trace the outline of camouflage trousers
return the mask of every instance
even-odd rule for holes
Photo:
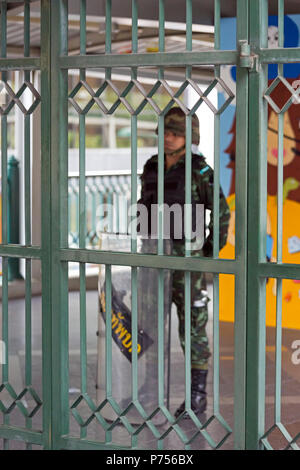
[[[208,365],[208,359],[210,355],[208,340],[206,332],[206,326],[208,319],[208,309],[207,304],[209,300],[203,288],[204,284],[203,274],[198,272],[191,272],[191,364],[192,368],[203,369],[207,369]],[[183,271],[174,271],[172,285],[172,301],[176,304],[179,324],[179,339],[184,352],[185,350],[185,275]],[[180,256],[184,255],[184,248],[178,244],[173,244],[173,255]]]

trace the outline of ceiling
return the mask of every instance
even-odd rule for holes
[[[185,50],[186,26],[185,28],[186,6],[185,0],[165,0],[165,52],[179,52]],[[193,6],[193,52],[214,47],[214,0],[192,0]],[[158,14],[159,0],[138,0],[138,13],[139,17],[138,30],[138,53],[158,51]],[[126,53],[131,52],[131,0],[112,0],[112,53]],[[86,40],[87,44],[86,54],[100,54],[105,52],[105,6],[106,0],[87,0]],[[8,2],[7,49],[7,57],[13,57],[23,56],[24,44],[24,11],[23,2]],[[79,54],[80,46],[80,0],[69,0],[69,20],[68,37],[69,55]],[[31,0],[30,13],[30,52],[31,56],[40,56],[40,1]],[[227,17],[236,16],[236,0],[221,0],[221,17]],[[285,14],[300,13],[300,0],[285,0]],[[213,71],[212,67],[202,67],[201,72],[203,78],[209,80]],[[269,14],[277,14],[277,8],[278,0],[269,0]]]
[[[214,35],[214,0],[192,0],[193,6],[193,50],[197,51],[204,48],[213,47]],[[185,50],[185,9],[186,2],[182,0],[165,0],[165,20],[166,52]],[[139,52],[156,51],[158,44],[158,12],[159,0],[138,0],[139,28]],[[131,44],[131,0],[112,0],[112,29],[113,53],[130,52]],[[87,53],[103,53],[105,38],[105,0],[87,0]],[[23,50],[24,39],[23,14],[23,2],[9,2],[7,38],[8,54],[17,55]],[[79,50],[79,35],[80,27],[79,22],[80,0],[69,0],[69,54],[77,54]],[[31,0],[31,20],[30,25],[31,55],[39,55],[40,37],[40,1]],[[236,10],[236,0],[222,0],[221,5],[221,17],[235,16]],[[285,13],[300,13],[300,0],[285,0]],[[269,14],[276,14],[278,0],[269,0]]]

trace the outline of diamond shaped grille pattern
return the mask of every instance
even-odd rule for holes
[[[0,386],[0,398],[2,393],[6,392],[6,393],[11,401],[7,406],[5,402],[0,399],[0,411],[5,414],[10,414],[16,406],[20,410],[24,417],[28,418],[32,418],[38,411],[42,405],[42,402],[35,390],[31,387],[27,387],[19,394],[17,394],[12,386],[8,383],[5,383]],[[31,400],[33,400],[35,404],[33,408],[30,410],[27,409],[22,401],[29,395]]]
[[[277,76],[270,85],[265,92],[264,97],[273,110],[278,114],[281,114],[287,111],[291,105],[295,103],[299,104],[299,100],[300,88],[294,89],[288,82],[285,78],[281,76]],[[278,105],[271,97],[273,91],[282,84],[290,93],[290,97],[281,108]]]
[[[206,422],[202,423],[196,415],[190,410],[187,411],[190,419],[191,426],[194,425],[195,431],[191,436],[186,433],[185,429],[180,426],[182,421],[186,423],[186,419],[184,419],[184,413],[176,419],[165,406],[158,406],[149,414],[147,414],[140,402],[136,401],[129,403],[123,411],[113,398],[106,398],[100,405],[96,406],[93,400],[86,394],[81,394],[71,406],[71,413],[81,428],[87,427],[95,418],[105,431],[111,431],[118,425],[123,425],[132,436],[138,436],[146,426],[152,433],[155,438],[162,442],[173,430],[178,436],[184,445],[188,446],[194,442],[199,436],[204,438],[211,447],[216,449],[222,446],[232,432],[231,428],[220,414],[213,414]],[[217,443],[208,431],[208,427],[213,421],[217,421],[220,426],[224,429],[224,437]],[[141,419],[141,424],[136,424],[132,425],[130,417],[134,411]],[[108,410],[108,406],[116,417],[110,419],[104,418],[102,411],[106,408],[106,413]],[[78,408],[83,404],[86,405],[87,409],[84,418]],[[158,420],[161,424],[156,424]]]
[[[265,448],[266,449],[271,450],[275,450],[272,446],[269,441],[272,436],[276,431],[280,433],[279,434],[283,439],[286,444],[286,445],[283,450],[300,450],[300,448],[297,443],[297,442],[300,437],[300,433],[298,433],[293,439],[285,427],[282,423],[276,423],[267,431],[261,439],[261,442]]]
[[[200,105],[204,102],[214,114],[220,114],[224,111],[234,98],[234,95],[223,80],[219,78],[215,78],[208,88],[203,92],[194,80],[188,79],[174,92],[172,88],[165,79],[158,80],[154,85],[151,90],[147,93],[142,85],[138,80],[132,79],[121,93],[112,81],[107,79],[104,82],[96,92],[85,81],[81,80],[73,89],[69,95],[69,101],[79,114],[86,114],[91,108],[96,103],[104,114],[113,114],[121,103],[131,115],[139,115],[147,104],[151,106],[157,115],[165,115],[173,105],[179,106],[186,115],[194,114]],[[208,97],[209,93],[216,87],[217,87],[227,94],[227,98],[222,106],[218,110]],[[189,86],[198,94],[199,98],[190,111],[180,98],[183,93]],[[164,107],[160,107],[154,99],[155,94],[161,89],[170,99],[168,103]],[[135,109],[129,101],[129,97],[134,87],[141,95],[141,102]],[[83,88],[90,97],[88,103],[82,108],[76,99],[76,97]],[[116,97],[114,102],[109,108],[103,98],[103,94],[107,89],[111,89]]]
[[[38,105],[40,103],[41,99],[40,95],[33,85],[29,81],[25,81],[16,94],[7,82],[1,81],[1,91],[6,92],[7,96],[7,104],[2,106],[0,104],[0,115],[7,115],[11,110],[15,104],[17,105],[23,114],[28,115],[32,114]],[[24,105],[20,99],[26,90],[29,90],[31,93],[33,98],[33,102],[28,109]]]

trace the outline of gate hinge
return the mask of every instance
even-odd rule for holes
[[[258,57],[257,55],[251,52],[251,48],[249,43],[245,40],[241,40],[240,42],[239,40],[239,66],[243,68],[247,68],[251,71],[258,71],[258,63],[259,65]]]

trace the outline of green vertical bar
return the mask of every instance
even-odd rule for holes
[[[8,196],[7,173],[7,115],[1,115],[1,183],[2,205],[2,243],[5,244],[8,242]],[[8,258],[4,257],[2,259],[2,339],[5,344],[5,360],[2,366],[2,383],[8,383],[9,367],[8,318]],[[1,57],[6,57],[7,20],[7,4],[2,2],[1,5]],[[10,421],[9,415],[3,415],[3,424],[9,425]],[[5,450],[9,449],[9,439],[3,439],[3,447]],[[3,81],[7,81],[7,73],[3,71],[2,76]]]
[[[165,30],[164,26],[165,22],[165,9],[164,0],[159,0],[159,52],[164,52],[165,48]]]
[[[191,157],[192,135],[192,116],[187,114],[186,119],[185,152],[185,199],[184,214],[185,248],[185,256],[187,257],[191,256],[191,248],[190,244],[191,240],[192,218],[191,209],[191,195],[192,161]],[[185,314],[185,405],[187,410],[191,410],[191,272],[185,270],[184,277]],[[192,0],[186,0],[186,51],[192,51]],[[191,78],[192,67],[188,66],[186,68],[186,79]],[[185,446],[186,450],[189,446]]]
[[[277,177],[277,245],[277,262],[282,264],[282,240],[283,206],[283,144],[284,122],[284,114],[280,113],[278,116],[278,154]],[[278,0],[278,47],[284,47],[284,0]],[[278,64],[278,75],[283,77],[283,64]]]
[[[220,183],[220,115],[215,113],[214,118],[214,180],[213,203],[213,231],[214,235],[213,240],[213,257],[218,259],[219,253],[219,205]],[[219,413],[219,371],[220,367],[219,350],[219,275],[214,273],[213,278],[213,395],[214,413]],[[216,50],[220,50],[220,17],[221,13],[220,4],[220,0],[215,0],[214,9],[215,42],[214,46]],[[214,66],[214,74],[216,78],[220,77],[220,66]]]
[[[112,48],[111,49],[112,25],[112,7],[111,0],[106,0],[105,21],[105,54],[111,54]],[[111,77],[111,68],[107,68],[105,71],[105,75],[106,79],[110,79]]]
[[[86,179],[85,175],[86,157],[85,127],[85,115],[80,113],[79,118],[79,248],[85,248],[86,244]],[[86,0],[80,0],[80,53],[85,55],[86,49]],[[85,69],[80,69],[80,80],[86,80],[86,73]]]
[[[213,205],[213,231],[214,235],[213,240],[213,257],[218,259],[219,253],[219,216],[220,172],[220,115],[215,113],[214,118],[214,182]],[[215,40],[215,49],[218,50],[220,49],[220,0],[215,0],[215,29],[216,33]],[[220,66],[215,66],[214,69],[215,77],[218,78],[220,77]]]
[[[25,244],[30,246],[31,242],[31,169],[30,146],[30,115],[25,115],[24,118],[24,172],[25,184],[24,183],[25,194]]]
[[[85,174],[86,160],[85,126],[86,122],[85,115],[81,114],[79,116],[79,248],[85,248],[86,246],[87,223],[86,218],[86,178]],[[87,336],[86,313],[86,265],[80,262],[79,267],[80,299],[80,352],[81,374],[81,393],[83,394],[87,393]],[[86,54],[86,0],[80,0],[80,54]],[[87,435],[87,427],[80,427],[81,438],[85,438]],[[86,73],[85,69],[80,69],[80,80],[85,81],[86,79]]]
[[[159,0],[159,52],[164,52],[165,50],[165,9],[164,0]],[[158,78],[163,80],[164,76],[164,67],[160,67],[158,73]]]
[[[276,294],[276,343],[275,366],[275,422],[278,423],[281,421],[281,376],[282,354],[282,279],[277,279]]]
[[[160,269],[158,272],[158,296],[157,300],[158,304],[158,404],[161,408],[164,407],[164,379],[165,375],[164,340],[165,342],[164,333],[164,270]],[[160,115],[158,124],[159,130],[159,151],[158,174],[158,180],[159,184],[158,189],[158,202],[160,210],[158,212],[158,232],[159,236],[158,243],[158,254],[164,254],[164,243],[162,238],[164,221],[163,208],[161,211],[161,206],[164,202],[164,117]],[[159,0],[159,52],[165,52],[165,4],[164,0]],[[164,79],[164,67],[160,67],[158,71],[158,79]],[[163,449],[164,444],[163,440],[158,440],[158,449]]]
[[[190,257],[191,253],[192,222],[191,201],[192,201],[191,194],[192,188],[191,184],[192,176],[192,158],[191,154],[192,138],[192,116],[188,115],[186,118],[186,131],[185,154],[185,196],[184,219],[184,229],[186,241],[185,246],[185,255]]]
[[[31,122],[31,116],[24,114],[24,187],[25,193],[24,197],[25,205],[25,245],[29,246],[31,243],[31,154],[30,150],[31,144],[30,126]],[[26,259],[25,264],[25,341],[25,384],[27,388],[31,386],[32,357],[31,344],[31,260]],[[24,5],[24,57],[30,57],[30,2],[25,0]],[[32,424],[32,419],[27,417],[26,420],[26,428],[31,430]],[[24,77],[25,81],[30,82],[30,71],[24,71]],[[29,450],[31,449],[31,445],[27,444],[25,449]]]
[[[158,219],[157,223],[158,229],[158,254],[162,256],[164,252],[163,243],[163,212],[164,190],[164,116],[160,115],[158,118]]]
[[[2,205],[2,243],[7,245],[8,239],[8,206],[7,208],[8,200],[7,170],[7,115],[1,115],[1,183]],[[7,25],[7,4],[3,2],[0,4],[1,10],[1,24],[0,22],[1,30],[0,32],[1,36],[0,46],[1,50],[1,57],[5,58],[7,54],[6,49]],[[5,81],[7,80],[7,72],[2,72],[2,80]]]
[[[185,287],[185,388],[185,401],[186,409],[190,411],[191,403],[191,294],[191,273],[187,271],[184,273]]]
[[[158,208],[158,218],[157,220],[158,234],[157,255],[164,255],[164,172],[165,163],[164,150],[164,115],[159,115],[158,120],[158,192],[157,196]],[[158,272],[158,296],[157,300],[158,306],[158,387],[158,403],[160,407],[164,407],[164,272],[161,268]],[[164,18],[164,5],[162,1],[159,5],[160,10],[159,13],[159,41],[160,47],[164,47],[164,34],[163,30]],[[164,74],[164,69],[162,66],[158,72],[158,78],[163,80]],[[160,439],[157,444],[159,449],[163,449],[164,441]]]
[[[132,53],[137,53],[138,51],[138,5],[137,0],[132,0]]]
[[[138,341],[138,312],[137,289],[137,267],[131,267],[131,298],[132,320],[132,329],[131,333],[132,337],[132,366],[131,370],[132,376],[132,401],[138,400],[138,357],[137,353]],[[132,115],[131,118],[131,207],[136,207],[137,199],[137,115]],[[137,0],[132,0],[132,53],[138,53],[138,7]],[[134,219],[134,223],[131,222],[132,229],[131,238],[131,253],[137,253],[137,232],[136,219]],[[131,71],[131,75],[132,79],[137,79],[137,68],[133,67]],[[137,442],[137,436],[132,435],[131,442],[132,447],[136,446]]]
[[[193,16],[192,9],[193,3],[192,5],[192,0],[186,0],[186,50],[188,51],[192,51],[192,24]]]
[[[214,273],[213,278],[213,404],[214,414],[219,413],[219,380],[220,368],[219,345],[219,284],[219,275]]]
[[[215,27],[214,32],[214,48],[218,50],[220,49],[220,39],[221,31],[220,27],[221,11],[221,1],[219,0],[215,0],[214,3],[214,23]]]
[[[86,141],[85,132],[86,116],[80,113],[79,118],[79,208],[79,248],[85,248],[86,246],[87,223],[86,218],[86,178],[85,174],[86,168]],[[86,313],[86,267],[85,263],[79,263],[80,304],[80,353],[81,375],[81,394],[87,394],[87,336]],[[86,0],[80,0],[80,54],[86,54]],[[80,438],[86,438],[87,434],[87,427],[80,427]],[[85,69],[80,69],[80,80],[86,80],[86,73]]]
[[[42,209],[41,222],[41,248],[42,252],[41,259],[42,283],[42,363],[43,376],[42,378],[43,384],[43,445],[44,449],[51,449],[52,445],[52,425],[51,421],[52,417],[52,343],[52,304],[51,293],[52,289],[51,266],[51,221],[51,140],[50,136],[51,128],[51,21],[50,0],[42,0],[41,5],[41,93],[42,98],[41,105],[41,186],[43,190],[41,193],[41,205]]]
[[[25,387],[31,387],[32,383],[32,351],[31,312],[31,260],[26,258],[25,265],[25,269],[26,273],[25,280]],[[32,429],[32,420],[29,416],[26,419],[26,429]],[[26,449],[31,451],[31,445],[27,443]]]
[[[8,258],[3,256],[2,261],[2,339],[5,345],[5,360],[2,366],[2,383],[8,383],[9,379],[9,340],[8,317]],[[6,414],[3,417],[3,424],[8,425],[10,424],[10,416]],[[9,450],[9,440],[4,438],[3,442],[3,446],[4,450]]]
[[[281,421],[281,376],[282,354],[282,279],[277,278],[276,287],[276,333],[275,378],[275,422],[278,423]],[[284,122],[284,114],[280,113],[278,116],[278,155],[277,178],[277,259],[277,263],[282,263],[282,243],[283,221],[283,144]],[[284,47],[284,0],[278,0],[278,47]],[[283,77],[283,64],[278,64],[278,75]]]
[[[0,22],[1,30],[1,42],[0,46],[1,50],[1,57],[4,58],[6,57],[7,36],[7,6],[6,2],[1,2],[1,6],[0,4],[1,10],[1,24]]]
[[[85,54],[86,52],[86,0],[80,0],[80,54]]]
[[[137,268],[132,266],[131,271],[131,296],[132,318],[132,378],[132,400],[134,401],[138,399],[138,364],[137,349],[138,345],[137,336],[138,331],[137,324],[137,314],[138,310],[137,297]]]
[[[60,261],[60,249],[68,246],[68,227],[65,221],[68,215],[68,76],[67,71],[60,70],[58,63],[58,58],[68,54],[67,40],[68,28],[68,2],[63,0],[56,2],[51,2],[51,63],[52,68],[51,79],[51,151],[52,155],[51,180],[51,217],[52,221],[51,246],[52,289],[51,293],[52,301],[52,388],[53,392],[52,411],[52,434],[53,438],[52,447],[59,448],[61,435],[69,433],[69,399],[68,395],[69,385],[68,362],[68,263]]]
[[[95,237],[93,241],[93,245],[96,246],[97,244],[97,199],[97,189],[95,184],[93,184],[92,189],[92,224],[93,236]]]
[[[278,0],[278,47],[284,47],[284,12],[285,0]]]
[[[106,25],[105,32],[105,53],[110,55],[111,51],[111,42],[112,22],[112,17],[111,4],[111,0],[106,0],[105,21],[105,27]]]
[[[86,161],[85,124],[85,115],[81,114],[79,116],[79,208],[79,218],[78,216],[79,224],[79,248],[85,248],[86,244],[86,182],[85,171]],[[79,275],[80,289],[80,351],[81,373],[81,387],[82,393],[86,393],[86,367],[87,363],[86,350],[86,285],[85,281],[86,271],[85,263],[80,263]],[[80,0],[80,54],[86,54],[86,0]],[[80,69],[80,80],[86,80],[86,73],[85,69]],[[81,428],[81,436],[82,438],[86,437],[86,428]]]
[[[157,300],[158,306],[158,398],[159,406],[163,407],[164,403],[164,272],[161,268],[158,272],[158,296]],[[163,208],[163,203],[160,205],[159,203],[159,221],[158,225],[159,229],[158,250],[158,255],[163,255],[163,240],[161,237],[163,229]],[[158,441],[158,448],[163,448],[163,441]]]
[[[185,195],[184,218],[185,253],[186,258],[191,255],[191,226],[192,222],[191,203],[191,183],[192,167],[191,156],[192,134],[192,128],[191,124],[192,120],[192,115],[187,115],[186,118],[185,151]],[[187,410],[191,411],[191,272],[185,270],[184,275],[185,316],[185,405]],[[186,0],[186,51],[192,51],[192,0]],[[186,77],[187,79],[191,78],[192,72],[192,66],[186,66]],[[186,450],[190,448],[190,445],[185,445]]]
[[[253,70],[249,75],[249,154],[248,169],[249,173],[248,206],[248,254],[251,258],[251,263],[248,264],[248,278],[247,287],[248,291],[247,308],[247,364],[246,387],[246,449],[257,449],[261,447],[259,441],[264,432],[265,420],[265,322],[265,309],[266,305],[265,292],[265,279],[258,279],[258,263],[266,261],[266,185],[267,179],[266,164],[267,108],[262,96],[267,84],[267,67],[262,65],[259,71]],[[249,4],[250,22],[250,43],[255,47],[267,47],[268,9],[268,0],[251,0]]]
[[[30,55],[30,0],[25,0],[24,3],[24,57],[29,57]]]
[[[105,324],[106,322],[105,333],[105,364],[106,386],[106,398],[112,398],[112,280],[111,265],[105,265],[105,311],[106,317]],[[112,437],[111,431],[106,431],[105,436],[105,442],[107,443],[111,441]]]
[[[137,288],[137,273],[138,275],[137,267],[131,267],[131,300],[132,322],[131,334],[132,338],[132,364],[132,401],[134,402],[138,400],[138,343],[138,311]],[[132,447],[136,447],[137,443],[138,436],[132,434],[131,441]]]
[[[192,17],[193,19],[192,7],[193,5],[192,0],[186,0],[186,51],[192,51]],[[186,66],[186,78],[191,78],[192,68],[191,66]]]
[[[275,421],[276,423],[280,422],[281,416],[281,373],[282,327],[282,279],[278,278],[276,282],[276,345],[275,366],[276,370],[275,375]],[[278,155],[277,178],[277,263],[282,263],[282,243],[283,221],[283,143],[284,121],[284,114],[278,114]],[[278,67],[278,73],[281,75],[283,71],[283,66],[281,63]],[[279,37],[283,35],[280,33]]]
[[[32,344],[31,327],[31,260],[26,258],[26,275],[25,298],[25,358],[26,356],[25,363],[25,385],[30,387],[32,379],[32,357],[31,352],[32,354],[31,348]]]
[[[74,191],[75,201],[75,227],[76,239],[76,243],[79,247],[79,242],[80,222],[80,212],[79,203],[80,205],[79,198],[79,181],[78,182],[76,178],[76,184],[78,185],[75,189]],[[79,176],[78,179],[79,180]]]
[[[184,273],[185,305],[185,383],[186,387],[185,394],[185,400],[186,408],[190,411],[191,403],[191,272],[187,271]],[[185,244],[185,256],[188,257],[191,255],[190,243],[191,237],[191,162],[191,130],[192,132],[191,123],[191,116],[186,116],[186,139],[185,162],[185,198],[184,219],[186,243]]]
[[[70,185],[69,183],[68,186],[68,195],[69,193],[68,202],[68,222],[69,232],[72,233],[72,243],[73,241],[73,232],[72,207],[73,192],[70,187]],[[70,184],[70,180],[69,182]]]
[[[278,114],[278,154],[277,177],[277,263],[282,263],[282,241],[283,219],[283,146],[284,118],[284,114]]]
[[[111,266],[106,264],[105,269],[105,301],[106,323],[106,394],[107,398],[112,396],[112,314],[111,307],[112,309],[111,298]]]
[[[132,115],[131,118],[131,208],[135,207],[137,202],[137,115]],[[132,0],[132,52],[136,53],[138,49],[138,15],[137,2],[136,0]],[[137,229],[135,221],[134,223],[131,223],[132,228],[131,239],[131,251],[136,254],[137,246]],[[131,71],[131,75],[132,79],[137,79],[137,70],[134,66]],[[134,216],[134,222],[135,220],[135,214],[131,214]]]
[[[80,352],[81,374],[81,393],[83,394],[87,393],[87,337],[86,314],[86,266],[84,263],[80,263],[80,326]],[[87,427],[81,427],[81,438],[85,438],[87,435]]]
[[[246,425],[245,421],[246,413],[246,326],[247,300],[247,196],[248,174],[247,162],[248,152],[248,129],[249,125],[248,112],[249,75],[248,70],[237,65],[236,108],[236,135],[240,137],[236,141],[236,156],[235,160],[236,174],[236,187],[235,196],[236,200],[235,243],[235,257],[240,266],[237,277],[235,275],[235,294],[234,303],[235,307],[234,338],[235,351],[234,356],[234,443],[235,449],[240,450],[245,449],[245,441]],[[248,28],[249,17],[248,0],[240,0],[237,4],[237,41],[249,41],[249,26]]]
[[[164,362],[164,270],[160,269],[158,272],[158,300],[157,298],[158,306],[158,379],[158,403],[160,407],[164,407],[164,377],[165,373]]]

